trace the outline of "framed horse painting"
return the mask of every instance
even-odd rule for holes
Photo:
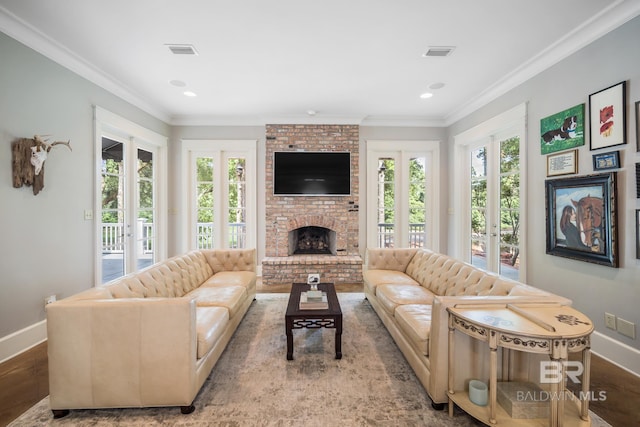
[[[546,180],[546,254],[564,257],[618,268],[617,231],[616,172],[602,174]]]

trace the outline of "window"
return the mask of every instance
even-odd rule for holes
[[[401,141],[397,142],[381,141],[367,141],[367,150],[368,212],[374,213],[367,218],[367,231],[368,247],[425,247],[436,249],[438,244],[439,228],[436,211],[438,194],[437,187],[438,172],[436,159],[439,155],[438,142],[426,141]]]
[[[457,196],[457,210],[461,213],[458,217],[459,241],[459,248],[457,256],[474,265],[516,280],[524,280],[523,233],[523,192],[521,186],[523,176],[524,121],[525,107],[521,106],[464,133],[455,137],[457,162],[461,173],[455,174],[454,187],[461,189]]]
[[[166,170],[165,158],[166,138],[138,126],[122,118],[96,107],[97,182],[96,223],[97,236],[96,261],[96,283],[105,283],[129,273],[137,271],[166,257],[166,219],[164,215],[165,210],[159,208],[166,201],[165,187],[162,171]]]
[[[187,244],[189,248],[243,248],[256,246],[256,233],[255,172],[256,166],[255,157],[256,141],[184,141],[183,152],[188,163],[188,188],[186,192],[189,196],[190,218],[187,233],[189,237]]]

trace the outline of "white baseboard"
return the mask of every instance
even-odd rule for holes
[[[640,377],[640,350],[638,350],[598,332],[593,332],[591,336],[591,348],[592,352],[632,374]]]
[[[12,358],[29,349],[43,342],[47,339],[46,319],[26,328],[15,332],[7,336],[0,338],[0,363]]]

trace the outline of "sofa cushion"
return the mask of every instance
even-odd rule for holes
[[[230,318],[233,318],[239,311],[243,303],[247,297],[247,292],[245,288],[240,286],[229,286],[225,287],[201,287],[189,293],[187,297],[195,298],[197,307],[215,306],[218,307],[224,307],[228,309]]]
[[[377,287],[376,295],[381,305],[389,314],[393,315],[395,310],[399,305],[412,304],[425,304],[429,305],[433,302],[434,296],[433,294],[421,286],[413,285],[398,285],[386,284]]]
[[[197,345],[197,358],[199,359],[203,357],[208,353],[224,332],[229,320],[229,311],[223,307],[196,307],[196,323]]]
[[[250,290],[255,288],[256,278],[256,273],[249,271],[223,271],[215,274],[204,282],[201,286],[208,287],[233,286],[241,286]]]
[[[409,339],[416,350],[425,356],[429,356],[429,343],[432,313],[432,306],[421,304],[409,304],[396,307],[394,315],[398,326]]]
[[[376,289],[379,285],[388,284],[411,285],[418,285],[418,283],[404,272],[393,270],[387,270],[377,269],[375,270],[365,270],[363,273],[366,285],[371,294],[376,294]]]

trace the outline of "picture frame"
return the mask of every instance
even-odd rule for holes
[[[578,171],[578,149],[573,150],[556,154],[551,154],[547,156],[547,177],[572,174],[576,174]]]
[[[616,183],[617,171],[608,173],[564,178],[549,179],[545,181],[546,243],[546,254],[617,268],[618,264],[617,231],[617,194]]]
[[[546,154],[561,151],[580,146],[585,144],[584,134],[585,128],[585,104],[583,103],[544,118],[540,120],[540,134],[541,154]]]
[[[593,167],[594,171],[606,170],[611,169],[616,169],[620,168],[620,151],[612,151],[610,152],[594,154],[593,157]]]
[[[624,81],[589,95],[590,142],[590,150],[597,150],[603,148],[626,144],[626,81]]]
[[[640,152],[640,101],[636,101],[635,106],[635,111],[636,131],[636,139],[637,151]]]
[[[636,198],[640,198],[640,163],[636,163],[635,165],[636,183]]]
[[[636,259],[640,259],[640,209],[636,209],[635,224],[636,222]]]

